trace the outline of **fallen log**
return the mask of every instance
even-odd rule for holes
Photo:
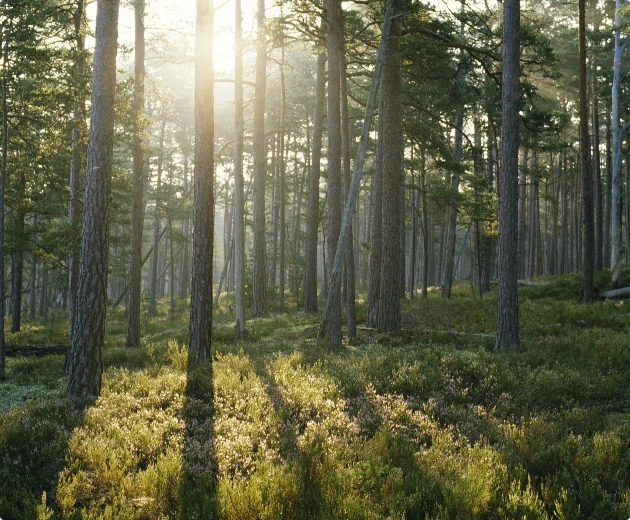
[[[630,297],[630,287],[626,287],[618,289],[603,292],[601,295],[605,298],[623,298]]]
[[[16,357],[22,356],[39,357],[56,354],[65,355],[69,349],[69,345],[55,345],[33,346],[11,346],[7,345],[5,348],[5,352],[7,356]]]

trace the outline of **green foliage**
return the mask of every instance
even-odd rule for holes
[[[210,366],[189,368],[185,339],[185,317],[160,315],[147,322],[142,348],[124,349],[111,337],[106,352],[103,395],[81,414],[78,404],[63,399],[62,356],[39,359],[9,359],[8,380],[0,385],[6,403],[0,422],[0,514],[4,518],[110,518],[331,519],[398,518],[475,519],[624,518],[630,514],[630,391],[625,383],[630,359],[624,334],[628,324],[624,303],[607,301],[584,307],[573,296],[574,277],[551,278],[548,285],[521,288],[523,347],[519,350],[496,354],[487,335],[494,329],[495,297],[473,300],[469,288],[459,287],[449,302],[436,295],[403,304],[405,332],[387,336],[363,330],[357,343],[335,353],[322,350],[314,343],[317,317],[298,314],[273,315],[248,322],[255,341],[233,344],[231,314],[221,307],[215,317],[215,353]],[[108,329],[114,337],[122,329],[122,314],[113,314]],[[39,391],[23,402],[18,391],[37,387]],[[551,298],[550,292],[567,295],[566,299]]]

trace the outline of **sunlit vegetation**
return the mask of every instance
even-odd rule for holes
[[[250,332],[256,341],[233,344],[233,318],[222,298],[216,319],[214,363],[187,374],[186,312],[145,320],[141,348],[120,348],[122,313],[110,317],[102,395],[85,409],[64,397],[63,357],[9,358],[7,380],[2,386],[0,430],[0,515],[5,519],[57,518],[128,519],[159,518],[299,518],[618,519],[630,515],[630,389],[627,384],[630,354],[627,348],[630,314],[625,303],[604,300],[591,306],[579,305],[580,277],[564,276],[521,291],[522,348],[500,354],[492,350],[497,294],[474,300],[467,285],[455,285],[455,298],[444,300],[433,290],[428,299],[403,302],[403,332],[386,335],[359,326],[359,339],[337,351],[324,351],[315,343],[317,316],[294,311],[249,321]],[[56,334],[47,324],[35,333]]]

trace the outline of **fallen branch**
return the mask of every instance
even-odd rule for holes
[[[630,287],[624,287],[626,288],[622,288],[608,291],[602,293],[603,298],[619,298],[630,297]]]

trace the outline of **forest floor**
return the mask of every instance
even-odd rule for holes
[[[9,358],[7,379],[0,383],[0,516],[3,520],[63,518],[108,519],[404,519],[627,519],[630,512],[630,303],[611,300],[579,305],[579,276],[550,277],[548,285],[519,288],[522,347],[506,352],[494,352],[496,293],[475,299],[467,285],[458,285],[450,301],[436,293],[403,302],[403,332],[386,336],[364,328],[365,307],[359,302],[359,339],[337,351],[324,350],[314,341],[319,317],[291,310],[248,321],[249,342],[233,344],[233,319],[224,300],[215,314],[213,367],[187,371],[187,309],[184,301],[170,318],[165,302],[158,317],[142,319],[143,345],[138,349],[124,349],[125,321],[123,310],[109,312],[102,397],[85,408],[66,398],[62,356]],[[21,333],[7,336],[8,345],[66,343],[64,317],[58,313],[54,326],[41,322],[25,325]],[[607,273],[598,273],[597,286],[606,289]]]

